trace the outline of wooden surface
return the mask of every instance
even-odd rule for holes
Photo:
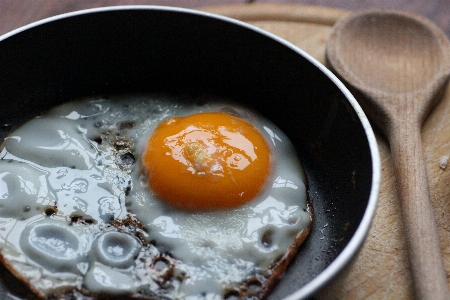
[[[339,20],[335,25],[327,43],[326,52],[327,62],[335,72],[354,88],[366,96],[359,99],[362,107],[388,138],[396,174],[397,186],[412,278],[416,297],[420,299],[450,299],[450,294],[440,248],[440,243],[432,206],[429,197],[429,192],[425,161],[421,139],[420,129],[428,111],[434,108],[436,96],[446,84],[450,73],[450,42],[440,28],[420,17],[408,14],[387,12],[383,10],[371,10],[352,13]]]
[[[235,4],[288,4],[322,6],[331,7],[348,10],[361,10],[371,8],[382,8],[397,9],[422,15],[430,19],[440,26],[450,37],[450,1],[446,0],[349,0],[83,0],[0,0],[0,35],[11,30],[40,19],[71,11],[103,6],[122,5],[159,5],[176,6],[190,8],[199,8],[205,6]]]
[[[384,139],[377,133],[381,156],[383,176],[379,207],[376,214],[373,226],[365,243],[359,254],[347,269],[332,283],[316,295],[316,299],[412,299],[412,281],[410,277],[393,166],[388,146]],[[331,27],[339,18],[345,15],[346,11],[327,8],[271,5],[261,6],[253,4],[243,6],[227,6],[211,8],[208,10],[241,19],[281,36],[302,48],[320,61],[325,62],[325,44],[330,33]],[[441,101],[424,124],[422,136],[432,204],[436,212],[436,217],[448,278],[450,267],[450,202],[450,165],[447,169],[440,168],[440,161],[445,162],[445,156],[450,156],[450,89],[447,88]],[[34,21],[57,14],[92,7],[123,4],[156,4],[173,5],[194,8],[206,5],[241,4],[247,1],[180,1],[106,1],[46,0],[35,1],[1,0],[0,5],[0,34]],[[357,2],[345,0],[318,0],[316,1],[298,1],[294,3],[329,5],[351,9],[393,6],[425,15],[431,18],[448,33],[450,32],[450,1],[445,0],[415,1],[402,0],[391,3],[372,1],[363,1]],[[277,3],[289,2],[288,1],[253,1]]]

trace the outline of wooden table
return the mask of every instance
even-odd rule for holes
[[[278,4],[292,4],[322,6],[331,7],[348,10],[358,10],[372,8],[385,8],[398,9],[413,12],[427,17],[439,25],[450,37],[450,1],[446,0],[394,0],[390,1],[378,0],[352,1],[354,0],[152,0],[89,0],[85,1],[79,0],[0,0],[0,35],[11,30],[34,21],[51,16],[76,10],[97,7],[115,5],[124,5],[131,4],[176,6],[190,8],[198,8],[206,6],[213,6],[231,4],[259,4],[263,3]]]
[[[379,6],[376,0],[356,2],[345,0],[284,1],[280,0],[254,1],[222,0],[207,1],[203,0],[154,1],[110,0],[83,1],[75,0],[0,0],[0,34],[37,20],[59,14],[76,10],[111,5],[134,4],[152,4],[199,8],[215,5],[207,10],[240,19],[272,32],[288,40],[302,48],[320,61],[324,63],[324,49],[327,38],[334,22],[351,10],[379,7],[403,9],[426,16],[438,24],[450,37],[450,1],[446,0],[411,1],[401,0]],[[320,299],[412,299],[412,284],[407,261],[407,254],[404,241],[395,181],[389,149],[384,139],[377,132],[377,139],[380,149],[382,164],[382,182],[379,207],[371,230],[365,243],[358,256],[340,276],[314,297]],[[450,165],[445,170],[439,167],[439,159],[450,152],[450,89],[448,88],[441,102],[430,116],[423,129],[423,140],[427,159],[428,177],[430,183],[431,197],[436,214],[448,278],[450,273],[450,219],[447,215],[450,209]],[[336,8],[328,8],[313,6],[298,6],[293,4],[332,6]]]

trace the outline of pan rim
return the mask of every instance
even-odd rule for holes
[[[359,225],[356,231],[342,251],[322,272],[295,292],[285,298],[286,300],[303,299],[311,296],[335,277],[354,257],[364,242],[366,238],[373,221],[379,198],[381,179],[381,161],[378,147],[375,135],[368,119],[366,115],[357,101],[351,93],[339,79],[328,69],[321,63],[309,54],[295,45],[276,35],[250,24],[232,18],[198,10],[177,7],[150,5],[119,5],[117,6],[109,6],[80,10],[61,14],[33,22],[13,30],[0,36],[0,42],[19,33],[38,26],[58,20],[87,14],[112,11],[135,10],[147,10],[176,12],[197,15],[205,17],[212,18],[230,23],[246,28],[276,41],[284,46],[289,48],[305,58],[317,68],[335,84],[345,97],[352,107],[359,119],[364,130],[367,140],[370,152],[372,164],[372,178],[370,191],[366,209]]]

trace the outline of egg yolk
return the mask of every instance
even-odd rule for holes
[[[259,193],[266,182],[271,170],[271,155],[269,146],[260,132],[250,123],[238,117],[220,112],[200,113],[184,117],[171,118],[158,125],[148,142],[146,151],[143,157],[143,165],[147,173],[150,187],[158,196],[177,207],[190,210],[206,210],[230,208],[236,207],[250,201]]]

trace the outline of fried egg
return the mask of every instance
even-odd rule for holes
[[[293,146],[287,137],[269,120],[244,107],[215,99],[203,99],[202,105],[179,97],[164,95],[128,95],[72,101],[54,108],[44,115],[29,121],[11,133],[3,142],[0,149],[0,243],[3,262],[19,278],[41,297],[70,295],[76,298],[122,296],[151,298],[196,299],[224,299],[236,297],[264,297],[309,231],[312,220],[312,210],[307,200],[306,178]]]

